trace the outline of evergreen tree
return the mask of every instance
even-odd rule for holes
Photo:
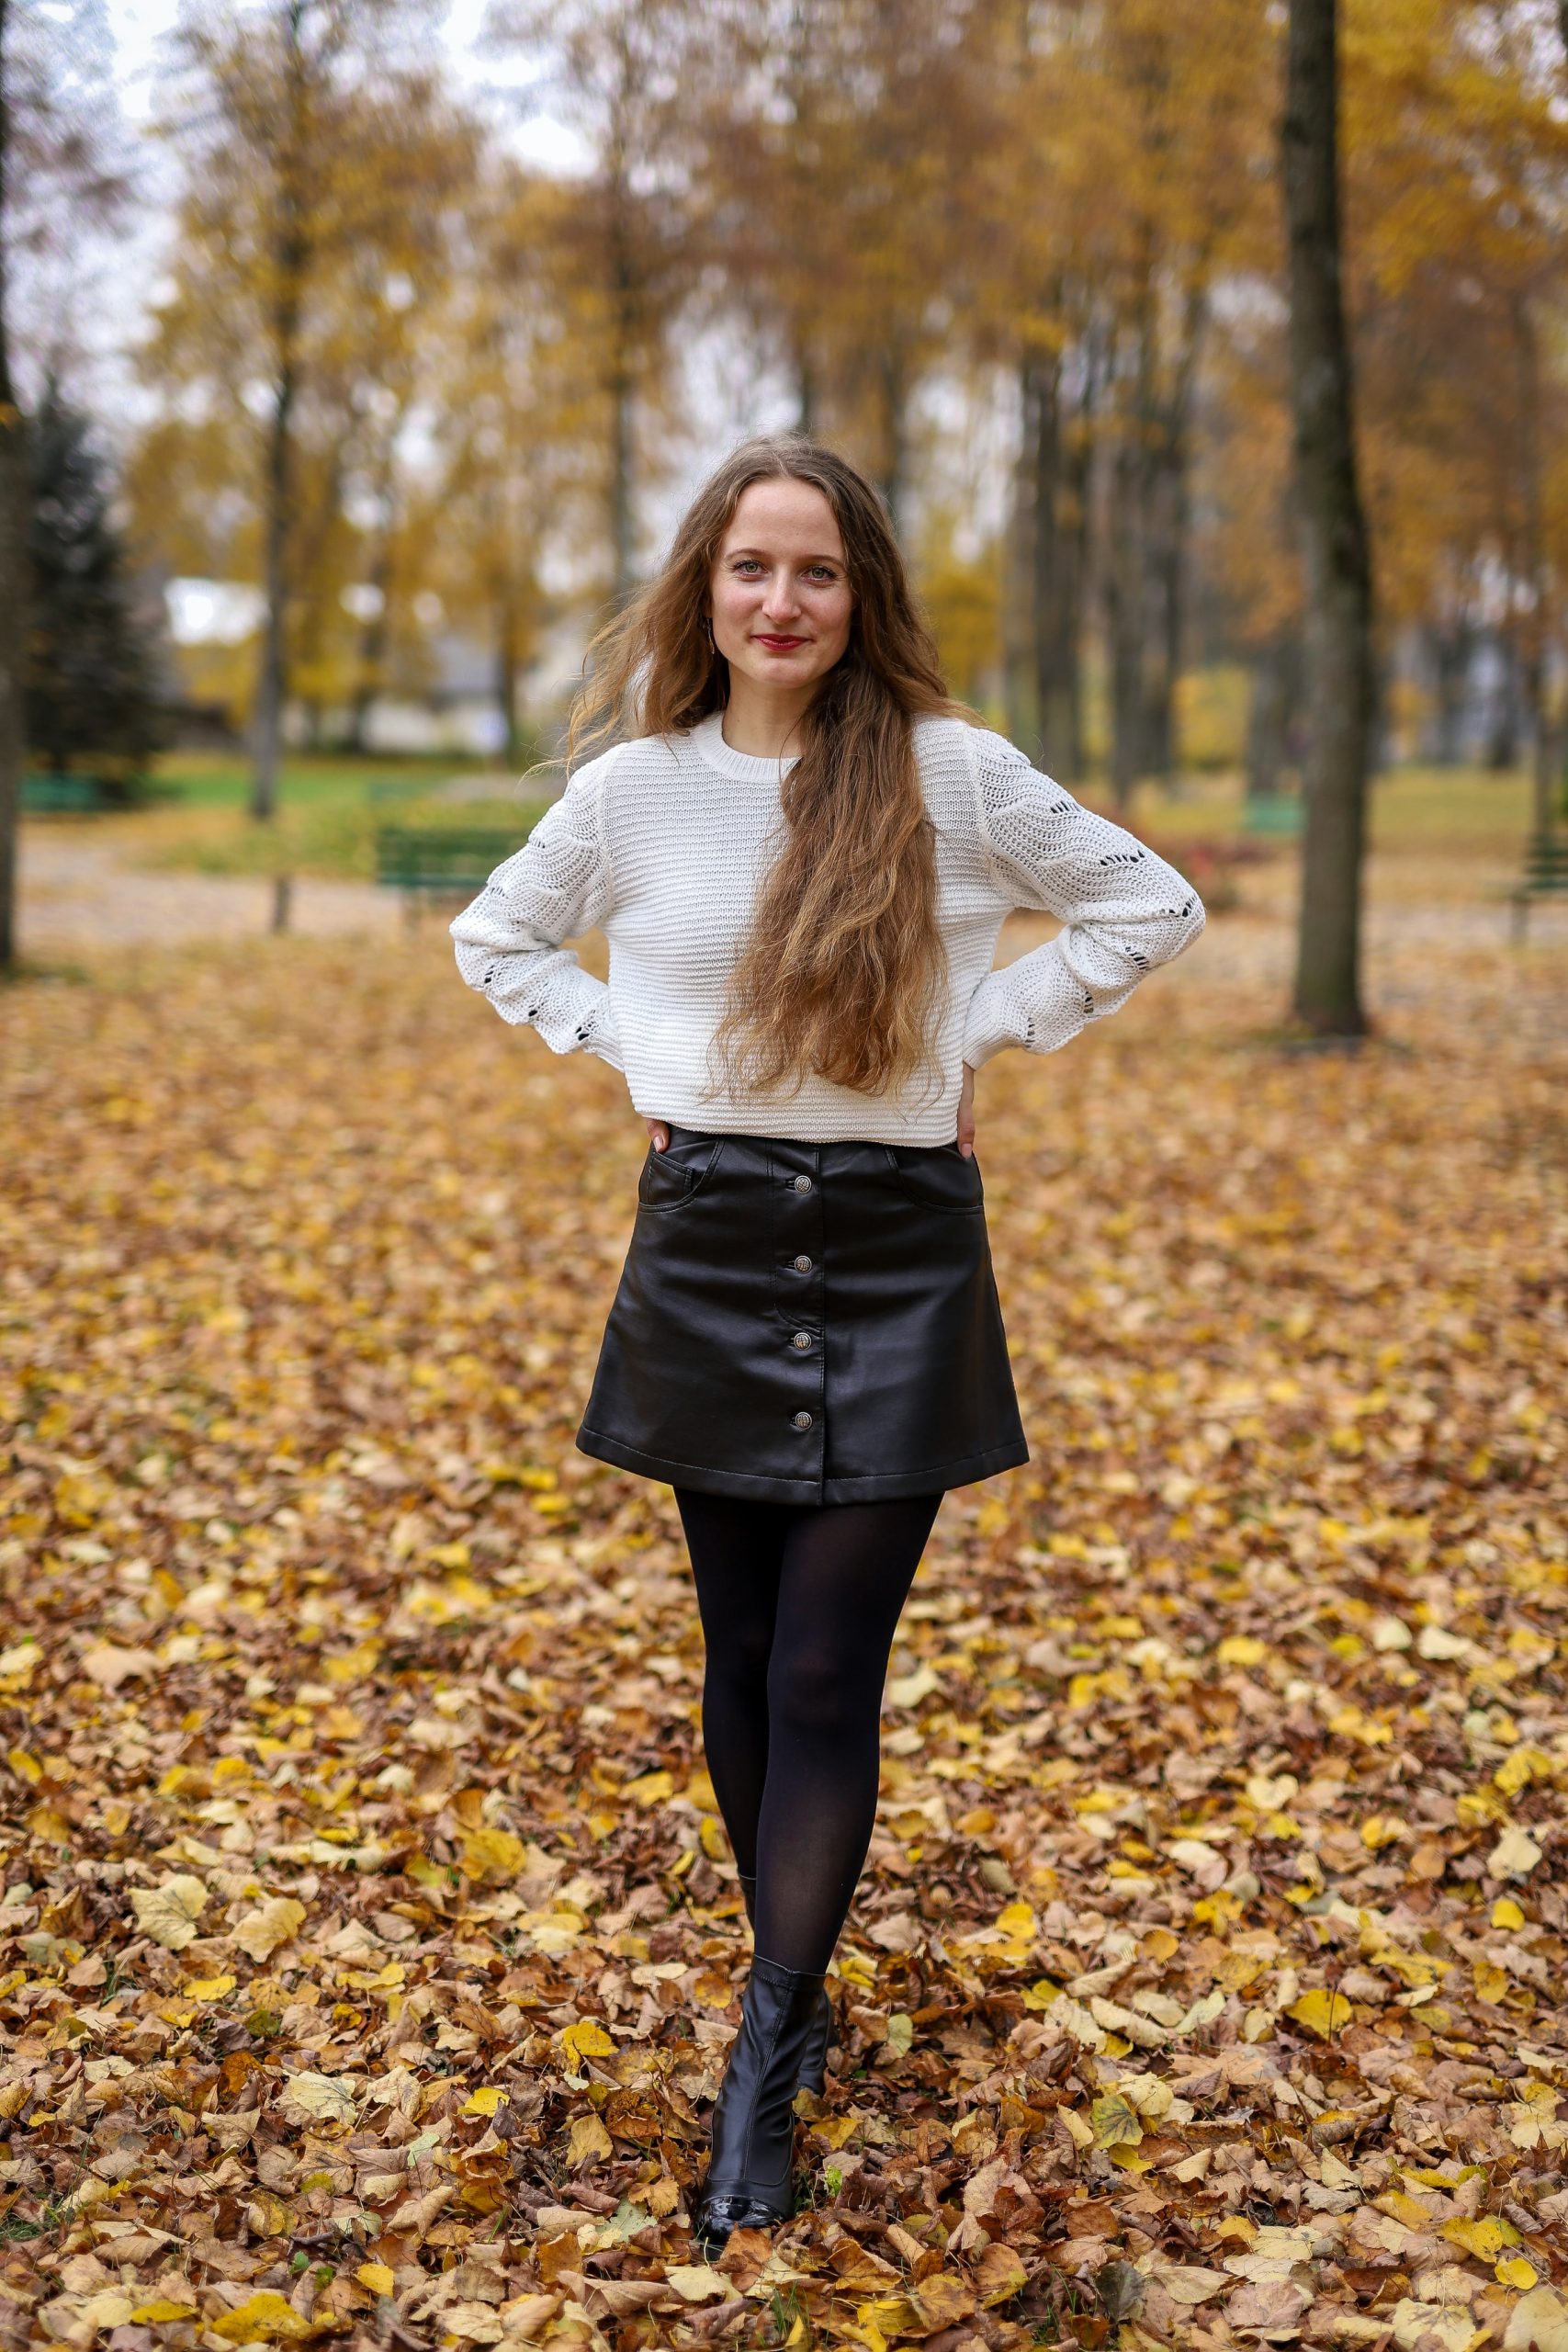
[[[89,419],[65,399],[51,378],[28,430],[32,495],[29,531],[33,600],[26,678],[25,729],[33,754],[53,774],[86,763],[113,783],[141,768],[163,738],[158,696],[158,655],[153,630],[135,608],[121,536],[114,521],[107,466],[93,441]]]

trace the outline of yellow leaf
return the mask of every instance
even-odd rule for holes
[[[1127,2099],[1117,2092],[1092,2101],[1090,2114],[1094,2139],[1097,2145],[1109,2149],[1123,2143],[1135,2146],[1143,2138],[1143,2128],[1136,2112]]]
[[[276,1896],[265,1901],[258,1908],[243,1916],[232,1930],[232,1939],[251,1958],[260,1962],[271,1958],[273,1952],[295,1935],[307,1917],[306,1906],[293,1897]]]
[[[901,2054],[907,2054],[912,2045],[914,2030],[911,2018],[907,2013],[895,2013],[889,2016],[886,2043]]]
[[[1494,1784],[1506,1795],[1516,1794],[1534,1780],[1551,1781],[1554,1776],[1557,1769],[1551,1757],[1538,1747],[1523,1746],[1515,1750],[1493,1774]]]
[[[1404,1825],[1394,1818],[1380,1815],[1370,1815],[1362,1824],[1360,1833],[1364,1844],[1371,1850],[1375,1851],[1400,1839],[1405,1833]]]
[[[1517,2290],[1527,2290],[1536,2286],[1540,2275],[1531,2262],[1522,2256],[1502,2257],[1495,2266],[1495,2275],[1500,2283]]]
[[[349,2088],[337,2079],[314,2071],[304,2071],[288,2077],[283,2093],[283,2103],[310,2120],[347,2124],[355,2120],[356,2106]]]
[[[14,1746],[7,1752],[6,1760],[13,1773],[35,1786],[42,1778],[43,1767],[39,1758],[28,1751]]]
[[[1502,2000],[1509,1986],[1510,1979],[1505,1971],[1492,1963],[1484,1962],[1475,1962],[1472,1970],[1472,1979],[1477,1997],[1494,2007]]]
[[[275,2290],[261,2290],[210,2323],[212,2332],[237,2345],[253,2341],[298,2341],[310,2335],[310,2324],[294,2312],[285,2297]]]
[[[728,2279],[710,2264],[670,2266],[665,2274],[666,2281],[684,2301],[699,2302],[715,2296],[727,2301],[731,2292]]]
[[[1491,1914],[1491,1923],[1495,1928],[1510,1930],[1518,1930],[1526,1925],[1525,1916],[1519,1905],[1510,1897],[1499,1897],[1494,1905]]]
[[[184,1987],[185,1993],[191,1998],[200,2002],[211,2002],[221,1998],[234,1988],[236,1980],[232,1974],[224,1973],[215,1977],[188,1981]]]
[[[1303,1995],[1288,2007],[1285,2014],[1320,2038],[1326,2039],[1350,2022],[1352,2012],[1351,2003],[1342,1995],[1316,1988]]]
[[[356,2280],[370,2291],[381,2296],[392,2295],[395,2288],[395,2278],[392,2269],[383,2263],[368,2262],[358,2267],[355,2274]]]
[[[606,2128],[596,2112],[575,2118],[571,2125],[568,2155],[568,2169],[576,2170],[579,2166],[601,2162],[613,2154],[613,2144]]]
[[[625,1783],[620,1793],[640,1807],[649,1808],[670,1798],[673,1792],[673,1777],[668,1770],[660,1770],[643,1774]]]
[[[506,2093],[500,2086],[489,2086],[480,2088],[473,2094],[461,2111],[467,2115],[492,2117],[496,2114],[506,2098]]]
[[[486,1826],[466,1835],[458,1862],[463,1875],[472,1880],[499,1883],[516,1876],[523,1868],[527,1851],[524,1842],[512,1833]]]
[[[1039,2012],[1047,2009],[1060,1997],[1062,1988],[1048,1978],[1040,1978],[1026,1988],[1021,1997],[1023,2006],[1027,2010]]]
[[[1219,1643],[1216,1654],[1219,1662],[1225,1665],[1252,1666],[1260,1663],[1268,1654],[1267,1645],[1258,1637],[1239,1634],[1227,1636]]]
[[[1472,2220],[1452,2219],[1442,2223],[1440,2233],[1443,2237],[1482,2261],[1493,2263],[1500,2256],[1505,2246],[1519,2244],[1519,2234],[1514,2225],[1500,2217],[1486,2215]]]
[[[156,1673],[159,1662],[154,1653],[143,1647],[122,1647],[107,1642],[100,1642],[88,1648],[81,1657],[82,1671],[99,1687],[112,1690],[123,1680],[130,1677],[143,1678]]]
[[[131,1901],[141,1929],[165,1949],[177,1951],[195,1940],[198,1918],[209,1899],[209,1891],[199,1879],[187,1875],[175,1877],[151,1890],[132,1889]]]
[[[588,2018],[562,2030],[558,2040],[571,2072],[580,2072],[582,2059],[587,2056],[604,2056],[612,2053],[615,2046],[613,2039],[595,2019]]]
[[[883,2347],[913,2326],[919,2324],[919,2315],[908,2296],[895,2293],[862,2303],[856,2307],[856,2324],[862,2335],[862,2340],[869,2347]]]
[[[1542,1849],[1526,1829],[1516,1825],[1505,1829],[1487,1859],[1487,1869],[1493,1877],[1520,1877],[1528,1875],[1540,1860]]]
[[[194,2301],[176,2301],[167,2297],[160,2297],[133,2307],[130,2315],[131,2321],[139,2323],[170,2323],[194,2317],[198,2307]]]

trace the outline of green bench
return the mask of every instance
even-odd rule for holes
[[[1524,875],[1507,894],[1512,911],[1512,935],[1515,943],[1522,943],[1526,934],[1529,902],[1533,898],[1568,894],[1568,837],[1539,833],[1532,836],[1527,847]]]
[[[378,884],[400,890],[411,924],[426,899],[443,896],[474,897],[482,889],[495,867],[520,847],[525,832],[488,827],[407,827],[379,826],[375,838]]]
[[[1291,794],[1259,794],[1248,796],[1244,804],[1244,828],[1247,832],[1255,834],[1292,835],[1299,833],[1303,826],[1303,800],[1300,793]]]
[[[22,777],[20,807],[24,814],[65,813],[98,814],[113,805],[99,776],[69,773],[36,773]]]

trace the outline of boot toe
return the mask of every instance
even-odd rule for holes
[[[790,2218],[789,2212],[779,2205],[746,2191],[704,2198],[699,2204],[693,2229],[707,2252],[720,2247],[733,2231],[744,2228],[774,2229]]]

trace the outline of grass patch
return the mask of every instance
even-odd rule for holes
[[[375,837],[380,825],[494,828],[523,844],[548,802],[531,794],[525,797],[519,796],[457,803],[422,796],[389,804],[345,797],[282,802],[273,821],[259,824],[242,808],[206,806],[155,811],[123,820],[120,841],[132,864],[144,870],[194,872],[207,875],[267,877],[285,872],[306,877],[370,881],[376,876]]]

